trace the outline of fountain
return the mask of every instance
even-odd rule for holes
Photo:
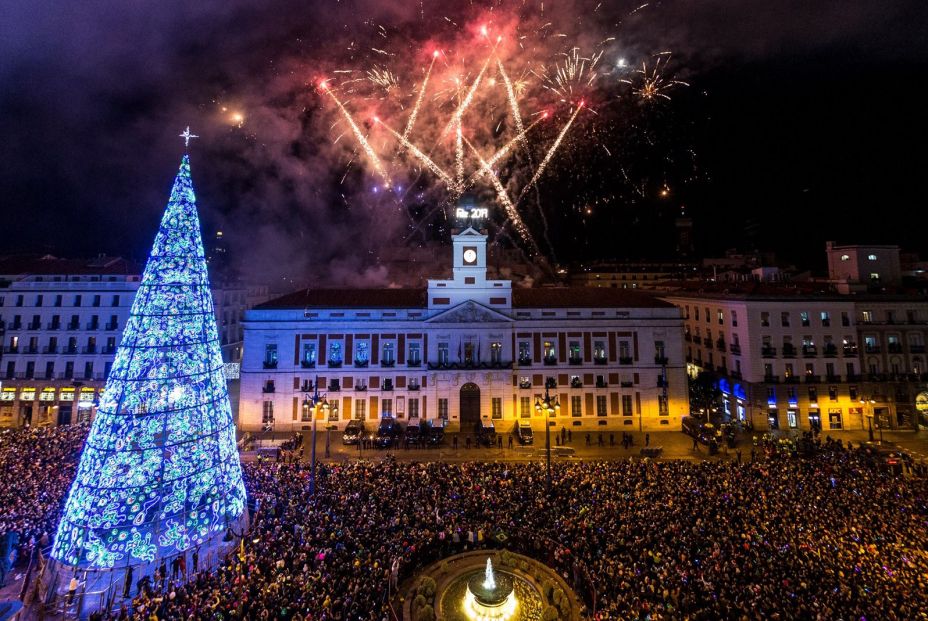
[[[482,580],[479,573],[468,581],[463,606],[467,618],[473,621],[507,621],[515,618],[518,604],[511,580],[506,575],[495,576],[491,559],[487,558],[486,568]]]

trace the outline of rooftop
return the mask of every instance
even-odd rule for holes
[[[80,275],[142,275],[142,266],[134,262],[118,257],[101,256],[89,259],[67,259],[56,257],[52,255],[18,255],[14,256],[0,256],[0,276],[19,278],[35,275],[59,275],[63,276]]]

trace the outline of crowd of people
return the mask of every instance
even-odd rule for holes
[[[15,558],[27,559],[36,546],[47,547],[54,536],[64,498],[73,481],[80,452],[89,429],[89,424],[0,431],[0,526],[0,548]],[[9,556],[0,561],[0,585],[4,584],[10,560]]]
[[[310,487],[309,464],[267,460],[243,464],[254,511],[250,532],[217,569],[191,569],[187,582],[176,571],[146,583],[131,604],[111,615],[141,621],[204,619],[365,620],[390,620],[388,589],[426,563],[474,547],[506,547],[533,557],[557,570],[585,602],[586,618],[609,619],[871,619],[928,620],[928,484],[924,479],[896,476],[875,464],[864,452],[827,441],[811,456],[775,453],[763,459],[695,462],[636,460],[556,463],[551,494],[546,493],[543,463],[416,463],[383,459],[318,465],[314,499]],[[49,504],[60,506],[68,481],[42,496],[24,496],[46,508],[6,502],[2,523],[21,525],[33,533],[51,529]],[[23,443],[15,461],[36,464],[74,454],[67,431],[58,431],[47,450],[41,442]]]

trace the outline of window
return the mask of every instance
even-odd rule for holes
[[[699,308],[694,306],[694,317],[695,321],[699,321],[700,317],[699,312]]]
[[[415,418],[419,417],[419,398],[408,398],[408,412],[409,418]]]
[[[841,311],[841,325],[845,327],[846,327],[850,326],[850,322],[849,313],[845,311]]]
[[[873,254],[869,254],[868,256],[868,260],[871,261],[876,261],[877,259],[877,255]]]
[[[607,416],[607,400],[605,395],[596,395],[596,415],[599,417],[603,417]]]
[[[502,419],[502,399],[498,397],[491,398],[491,415],[493,419]]]
[[[366,398],[354,399],[354,419],[364,419],[366,415],[366,410],[367,400]]]
[[[111,305],[113,307],[118,307],[120,302],[120,296],[118,295],[114,295],[112,296]]]
[[[833,386],[829,386],[828,393],[829,391],[829,397],[830,401],[837,401],[838,399],[837,393],[838,391],[837,386],[831,385]]]
[[[63,296],[59,294],[60,295],[56,295],[54,301],[53,305],[56,307],[60,307],[62,306]]]
[[[771,363],[764,363],[764,377],[767,378],[773,377],[773,364]]]
[[[392,366],[395,362],[395,344],[392,342],[383,343],[381,365]]]
[[[520,397],[520,418],[530,418],[531,414],[531,397]]]
[[[418,342],[410,342],[408,349],[408,357],[407,364],[412,365],[418,366],[421,362],[421,344]]]
[[[633,415],[632,402],[632,395],[622,395],[622,415],[629,417]]]
[[[792,363],[788,363],[784,365],[784,376],[787,378],[792,378],[794,375],[793,365]]]
[[[447,366],[449,363],[449,344],[446,342],[440,342],[438,345],[438,366]]]
[[[582,397],[578,395],[573,395],[575,396],[571,396],[571,416],[578,417],[582,416]]]
[[[523,364],[531,360],[531,356],[530,345],[528,341],[520,341],[518,344],[518,352],[519,362]]]
[[[569,360],[573,363],[578,363],[581,359],[581,355],[580,346],[579,342],[575,341],[571,341],[569,344]]]
[[[862,310],[861,313],[861,318],[862,322],[867,323],[872,323],[873,319],[873,312],[869,310]]]
[[[624,340],[619,342],[619,354],[620,362],[630,362],[631,358],[629,342]]]
[[[556,349],[554,343],[551,341],[545,341],[543,344],[544,357],[546,362],[552,362],[556,360]]]
[[[276,366],[278,362],[278,351],[277,344],[266,344],[265,349],[265,353],[264,360],[265,366]]]
[[[738,325],[737,312],[733,310],[731,312],[731,324],[733,327],[737,327]]]
[[[92,305],[94,307],[99,307],[100,305],[101,300],[101,296],[98,294],[93,296]]]
[[[718,323],[720,325],[724,325],[724,311],[720,309],[717,311]]]
[[[781,326],[784,327],[789,327],[790,325],[790,314],[791,313],[783,311],[785,312],[781,312]]]
[[[810,322],[809,313],[803,310],[800,314],[801,325],[804,327],[810,327]],[[789,325],[788,324],[783,325]]]
[[[449,400],[445,398],[438,398],[438,412],[439,418],[444,420],[448,420],[449,416],[449,409],[448,404]]]
[[[40,294],[38,296],[37,294],[35,301],[35,305],[36,307],[40,307],[44,304],[43,303],[44,296]]]
[[[655,355],[658,360],[666,358],[665,353],[665,348],[664,341],[655,341],[654,343],[655,351]]]
[[[267,425],[272,425],[274,422],[273,401],[263,401],[262,422]]]
[[[843,255],[841,255],[840,260],[843,262],[849,261],[850,258],[849,255],[845,254]]]
[[[342,363],[342,345],[339,341],[335,341],[330,343],[329,348],[329,355],[328,360],[330,364],[338,365]]]
[[[769,327],[770,325],[770,313],[768,312],[761,312],[761,326],[764,327]]]
[[[22,295],[17,295],[16,300],[15,306],[20,307],[22,307],[24,303],[24,296]],[[77,296],[78,300],[80,296]]]
[[[813,387],[809,387],[808,390],[809,399],[810,403],[817,403],[818,400],[817,395],[817,388]]]
[[[366,366],[369,361],[369,345],[367,341],[362,340],[357,342],[355,356],[355,363],[360,366]]]
[[[594,361],[605,361],[607,356],[606,352],[605,341],[595,341],[594,346],[593,353]]]
[[[658,395],[659,415],[661,416],[665,416],[669,415],[668,397],[664,395]]]
[[[301,362],[303,366],[311,367],[315,365],[316,361],[316,343],[304,343],[302,347],[302,353]]]
[[[382,417],[388,418],[393,416],[393,402],[391,398],[385,398],[381,400],[381,405]]]
[[[776,404],[776,389],[773,387],[767,387],[767,400],[768,404]]]
[[[492,342],[490,346],[491,360],[491,364],[501,364],[502,360],[502,351],[501,342]]]

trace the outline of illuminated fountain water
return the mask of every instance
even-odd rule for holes
[[[518,602],[513,587],[512,581],[505,575],[496,576],[493,571],[492,562],[488,557],[485,571],[483,577],[477,574],[468,582],[463,604],[464,611],[468,619],[475,621],[507,621],[515,618],[518,607]]]

